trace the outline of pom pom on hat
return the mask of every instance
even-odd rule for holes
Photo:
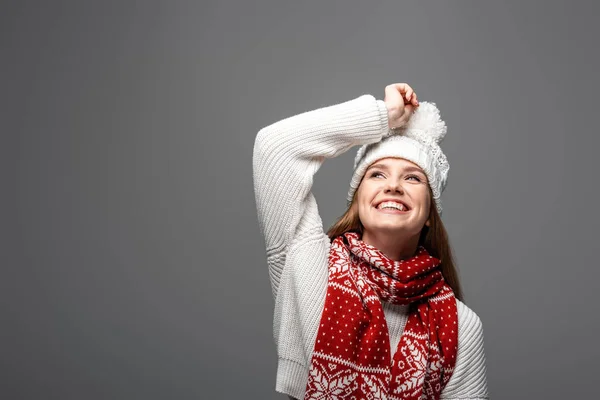
[[[435,103],[425,102],[421,102],[419,107],[416,108],[408,121],[405,125],[398,129],[398,131],[406,136],[411,137],[421,134],[430,138],[439,144],[443,139],[447,132],[447,127],[444,121],[441,119],[440,112]]]

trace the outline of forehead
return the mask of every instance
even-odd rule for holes
[[[372,168],[393,169],[414,170],[423,172],[423,170],[416,164],[408,160],[402,158],[394,157],[388,157],[377,160],[370,165],[367,170]]]

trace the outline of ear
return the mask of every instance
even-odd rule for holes
[[[426,226],[429,227],[430,227],[431,221],[430,223],[430,219],[429,217],[425,223]]]

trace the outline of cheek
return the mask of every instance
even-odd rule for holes
[[[370,206],[369,188],[361,185],[357,192],[357,207],[358,213],[360,218],[364,217]]]
[[[377,185],[369,182],[362,185],[360,190],[358,199],[360,200],[360,204],[362,204],[366,206],[370,205],[373,199],[376,195],[379,189]]]
[[[424,196],[422,201],[423,209],[427,215],[429,215],[431,204],[431,197],[429,193],[427,191]]]
[[[367,199],[375,194],[378,189],[378,187],[377,183],[370,181],[363,181],[357,190],[359,198],[364,200]]]

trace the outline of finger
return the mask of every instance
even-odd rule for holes
[[[412,104],[409,104],[405,105],[405,111],[401,118],[401,126],[403,126],[407,123],[414,111],[414,107]]]
[[[413,101],[412,97],[416,95],[413,88],[409,85],[405,83],[401,83],[396,85],[397,89],[403,94],[403,101],[407,104],[412,103]]]
[[[413,89],[406,83],[396,83],[391,85],[395,86],[397,89],[405,91],[409,89]]]
[[[404,102],[400,94],[394,85],[387,85],[385,89],[385,97],[384,101],[396,104],[403,104]]]
[[[398,91],[399,91],[403,94],[404,94],[410,91],[410,92],[414,92],[413,88],[409,85],[405,83],[396,83],[394,85]]]
[[[400,98],[403,98],[405,93],[406,93],[406,87],[407,85],[403,83],[395,83],[387,86],[386,85],[386,89],[389,88],[390,88],[398,92]]]
[[[413,96],[412,100],[412,104],[415,106],[418,106],[419,105],[416,93]]]

